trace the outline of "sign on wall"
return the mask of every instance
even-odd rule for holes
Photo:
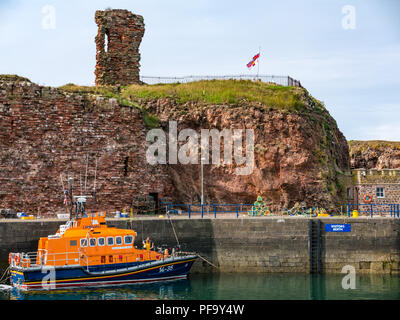
[[[325,224],[325,232],[351,232],[351,224]]]

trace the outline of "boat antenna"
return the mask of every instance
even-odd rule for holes
[[[71,176],[69,176],[68,181],[69,189],[70,189],[69,191],[70,195],[69,193],[71,203],[70,212],[70,218],[72,218],[73,210],[73,204],[74,206],[73,199],[73,177]]]
[[[89,153],[87,153],[86,161],[86,165],[85,180],[85,185],[84,190],[85,188],[85,195],[86,193],[87,177],[88,165]]]
[[[81,173],[81,169],[80,171],[80,193],[82,196],[82,184]]]
[[[94,209],[94,204],[96,200],[96,184],[97,168],[97,156],[95,159],[95,167],[94,182],[92,194],[93,198],[92,199],[92,207],[93,205],[92,209]]]
[[[64,188],[63,177],[61,172],[60,174],[60,178],[62,186],[63,194],[66,200],[66,195],[68,191]],[[66,209],[67,207],[67,213],[68,211],[68,201],[65,201]]]
[[[97,166],[97,162],[98,164],[97,159],[96,157],[95,162],[95,173],[94,180],[94,184],[93,189],[95,193],[96,190],[96,180]]]

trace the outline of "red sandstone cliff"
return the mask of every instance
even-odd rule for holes
[[[251,103],[244,101],[236,105],[205,105],[189,102],[181,106],[172,99],[161,99],[145,101],[145,108],[153,113],[158,115],[165,130],[168,130],[168,121],[172,119],[180,121],[178,129],[188,128],[201,129],[247,128],[255,130],[255,168],[251,175],[236,175],[234,165],[204,165],[205,200],[214,203],[253,203],[257,196],[261,195],[273,211],[291,207],[296,202],[305,201],[308,206],[317,205],[329,208],[340,206],[343,197],[343,183],[344,173],[349,169],[347,141],[337,127],[335,121],[321,105],[317,105],[304,89],[297,88],[299,96],[301,95],[306,107],[299,112],[289,112],[274,109],[260,103]],[[186,203],[199,203],[201,191],[199,165],[178,165],[169,165],[169,172],[176,190],[176,197]]]
[[[205,165],[205,201],[215,203],[252,203],[260,194],[273,210],[292,206],[296,201],[305,201],[308,206],[317,205],[328,208],[338,206],[344,197],[342,179],[349,166],[347,142],[327,110],[303,88],[290,88],[284,91],[284,95],[295,96],[296,106],[277,107],[267,102],[261,102],[229,98],[227,102],[210,104],[197,100],[183,102],[175,97],[164,97],[142,98],[137,87],[116,94],[113,87],[102,92],[102,88],[92,87],[81,91],[42,87],[20,78],[2,76],[0,80],[0,158],[0,207],[12,207],[20,211],[35,213],[39,207],[42,213],[64,211],[60,172],[65,176],[74,175],[75,187],[79,189],[79,176],[84,182],[86,154],[90,156],[88,185],[92,188],[95,163],[93,159],[98,158],[97,187],[98,200],[95,208],[110,211],[130,207],[134,195],[156,192],[162,197],[166,196],[175,201],[198,203],[200,196],[200,165],[149,165],[145,160],[147,130],[144,117],[150,112],[160,119],[159,125],[167,131],[169,120],[177,120],[180,128],[205,129],[246,128],[255,130],[255,169],[249,176],[237,176],[233,165]],[[141,90],[156,90],[154,86],[143,86]],[[264,88],[268,84],[256,84]]]
[[[371,141],[349,141],[350,161],[352,169],[362,168],[369,169],[400,169],[400,142],[373,140]]]

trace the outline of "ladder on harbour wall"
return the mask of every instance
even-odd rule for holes
[[[322,222],[318,219],[316,220],[309,220],[309,246],[310,268],[310,274],[317,273],[317,274],[321,273],[321,269],[322,237]]]

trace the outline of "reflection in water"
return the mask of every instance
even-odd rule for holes
[[[210,300],[219,299],[226,300],[230,299],[247,300],[267,300],[271,299],[278,300],[322,300],[339,299],[343,300],[356,299],[400,299],[399,277],[394,275],[356,275],[356,289],[343,289],[341,285],[344,274],[332,275],[286,274],[275,274],[271,273],[265,274],[216,274],[191,274],[188,279],[114,287],[94,288],[27,292],[23,292],[14,288],[10,291],[0,291],[0,300],[18,299],[25,300],[133,300],[147,299],[166,300],[170,299],[179,300]]]

